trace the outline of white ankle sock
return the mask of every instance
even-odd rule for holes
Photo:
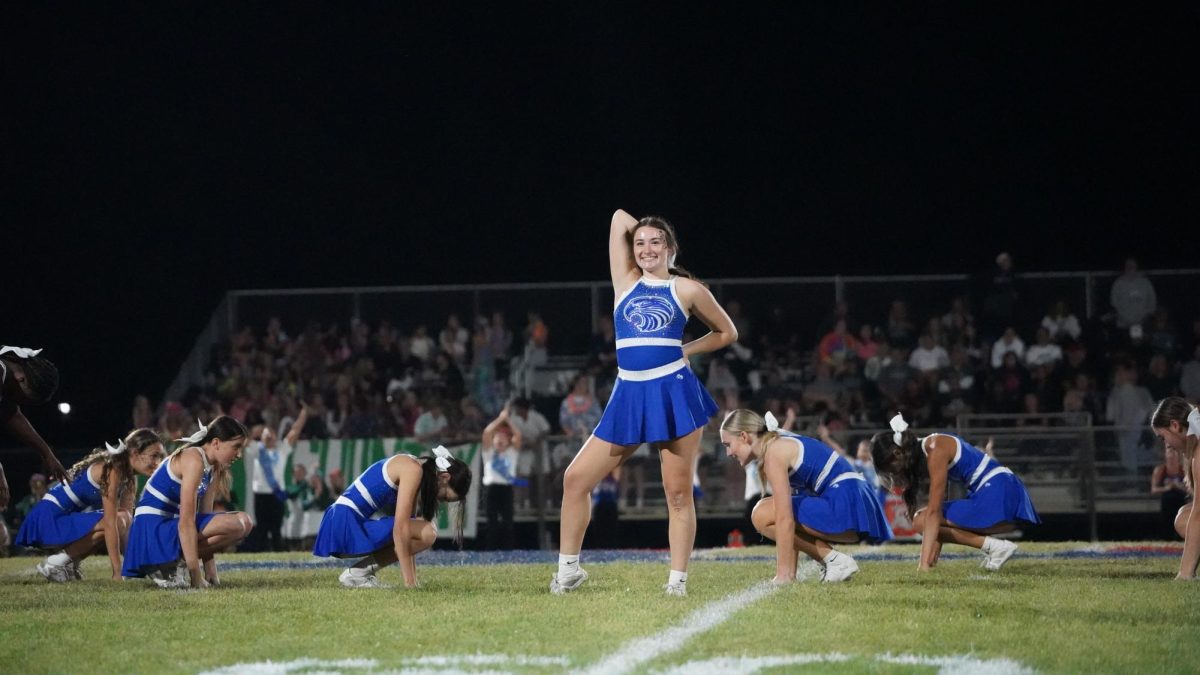
[[[668,584],[686,584],[687,578],[687,572],[683,571],[671,570],[669,576]]]
[[[60,552],[55,554],[48,556],[46,560],[50,564],[58,566],[65,566],[73,560],[64,552]]]
[[[375,571],[370,568],[374,566],[371,566],[359,568],[360,567],[354,567],[348,568],[350,575],[357,577],[363,577],[370,576]]]
[[[573,575],[577,573],[579,569],[579,554],[569,555],[560,554],[559,557],[558,571],[557,576],[562,577]]]

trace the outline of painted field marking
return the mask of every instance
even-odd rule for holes
[[[934,657],[906,654],[897,655],[887,654],[858,657],[837,653],[821,654],[798,654],[779,656],[749,657],[721,657],[681,664],[664,671],[657,671],[662,675],[752,675],[762,669],[769,668],[826,663],[844,663],[858,658],[889,664],[937,668],[939,675],[1029,675],[1036,672],[1012,659],[983,659],[965,655]]]

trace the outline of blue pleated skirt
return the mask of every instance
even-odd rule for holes
[[[977,490],[968,492],[967,499],[948,501],[943,506],[943,513],[945,520],[965,529],[985,529],[1007,522],[1029,525],[1041,522],[1022,482],[1013,473],[1000,473],[991,478]]]
[[[653,380],[643,381],[631,381],[618,378],[600,421],[594,431],[594,436],[611,443],[625,446],[677,439],[703,427],[718,410],[718,406],[688,367],[684,366],[677,371]]]
[[[334,504],[327,509],[321,522],[313,550],[314,555],[322,557],[355,557],[369,554],[393,544],[394,517],[384,517],[377,519],[364,518],[353,509],[342,504]]]
[[[122,577],[143,577],[161,566],[178,561],[183,555],[179,537],[179,519],[152,514],[136,515],[129,530],[123,564]],[[197,532],[202,531],[217,513],[205,513],[195,515]]]
[[[864,480],[846,479],[826,488],[820,495],[804,494],[792,495],[792,508],[796,522],[816,531],[831,534],[839,534],[849,531],[857,531],[861,538],[873,544],[893,539],[893,534],[883,509],[878,500],[875,489]]]
[[[37,503],[22,523],[15,541],[16,546],[44,548],[58,548],[74,542],[91,533],[102,517],[102,511],[76,512],[65,511],[55,502],[43,499]]]

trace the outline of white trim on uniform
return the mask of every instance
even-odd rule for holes
[[[65,508],[57,499],[52,493],[47,493],[41,498],[45,501],[49,501],[57,505],[61,509],[65,510]]]
[[[1012,471],[1006,467],[999,466],[986,473],[983,477],[979,479],[978,483],[972,482],[972,490],[976,490],[987,483],[992,478],[998,475],[1007,473],[1012,475]]]
[[[860,474],[855,471],[851,471],[849,472],[844,472],[836,476],[830,480],[828,486],[830,487],[844,480],[851,480],[856,479],[865,481],[865,478]]]
[[[681,358],[676,361],[654,368],[645,370],[633,371],[618,368],[618,378],[629,381],[647,381],[657,379],[674,373],[687,366],[687,359]]]
[[[85,472],[89,483],[98,490],[102,489],[100,484],[92,477],[91,470],[92,466],[96,466],[94,463],[91,467],[90,465]]]
[[[64,482],[60,484],[66,496],[78,507],[82,508],[84,505],[83,501],[77,496],[71,488],[69,482]]]
[[[179,514],[148,506],[140,506],[135,509],[134,516],[149,515],[155,515],[175,519],[179,518]]]
[[[985,472],[991,462],[989,462],[990,458],[985,453],[979,464],[973,472],[968,482],[968,485],[974,485]]]
[[[347,506],[356,512],[361,517],[365,517],[354,502],[343,495],[344,496],[339,496],[337,500],[335,500],[334,505],[340,505]]]
[[[682,340],[669,338],[624,338],[615,340],[616,349],[620,350],[625,348],[647,346],[659,346],[682,347]]]
[[[669,289],[672,297],[685,318],[690,318],[690,314],[682,302],[678,294],[676,286],[677,276],[672,276],[670,280]]]
[[[952,438],[956,444],[956,451],[953,460],[949,463],[948,467],[954,467],[961,458],[962,452],[962,441],[957,437],[949,434],[939,433],[933,433],[920,440],[920,446],[924,454],[928,457],[928,452],[925,447],[925,442],[929,439],[935,436],[944,436]]]
[[[832,471],[840,455],[831,451],[830,455],[814,483],[814,490],[818,492],[822,490],[824,482]]]
[[[145,491],[150,493],[150,494],[166,504],[179,507],[179,504],[169,498],[163,493],[156,488],[149,482],[145,483]]]
[[[373,509],[378,509],[377,505],[367,489],[360,479],[356,479],[352,485],[357,491]]]
[[[171,471],[170,467],[171,463],[169,456],[166,461],[162,464],[169,479],[178,484],[182,486],[182,479],[175,476]]]

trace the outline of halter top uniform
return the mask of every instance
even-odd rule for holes
[[[967,499],[948,501],[943,504],[943,515],[946,520],[958,526],[970,529],[984,529],[1006,522],[1036,524],[1041,522],[1024,485],[1011,470],[1001,465],[994,459],[959,437],[949,434],[934,434],[930,436],[944,436],[954,439],[957,446],[955,456],[948,469],[948,479],[961,483],[967,488]],[[920,445],[924,453],[926,437],[920,440]]]
[[[137,505],[129,532],[122,572],[124,577],[142,577],[165,565],[174,563],[183,557],[179,534],[179,526],[182,479],[170,469],[178,454],[174,454],[160,464],[148,480]],[[199,447],[184,448],[180,453],[194,450],[199,453],[203,464],[203,474],[196,493],[197,509],[195,520],[198,533],[217,513],[198,513],[200,501],[209,489],[213,475],[213,468]]]
[[[393,544],[394,516],[380,516],[376,512],[396,504],[398,487],[387,475],[386,468],[390,461],[422,461],[410,455],[399,454],[376,462],[366,469],[324,513],[314,546],[313,554],[322,557],[354,557],[369,554]]]
[[[719,407],[693,374],[683,354],[682,339],[688,318],[676,291],[677,276],[665,281],[642,277],[616,301],[614,316],[618,377],[594,435],[608,442],[626,446],[670,440],[684,436],[705,425]]]
[[[771,445],[772,449],[794,448],[795,456],[788,464],[792,469],[788,479],[792,490],[792,508],[796,522],[816,531],[835,535],[854,530],[861,538],[873,543],[891,540],[893,535],[873,485],[868,484],[849,461],[828,445],[816,439],[780,430],[779,437]]]
[[[57,548],[78,540],[92,532],[102,517],[102,491],[100,485],[92,478],[91,471],[94,464],[87,467],[68,483],[59,483],[49,490],[30,512],[22,524],[15,540],[16,545],[26,547]]]

